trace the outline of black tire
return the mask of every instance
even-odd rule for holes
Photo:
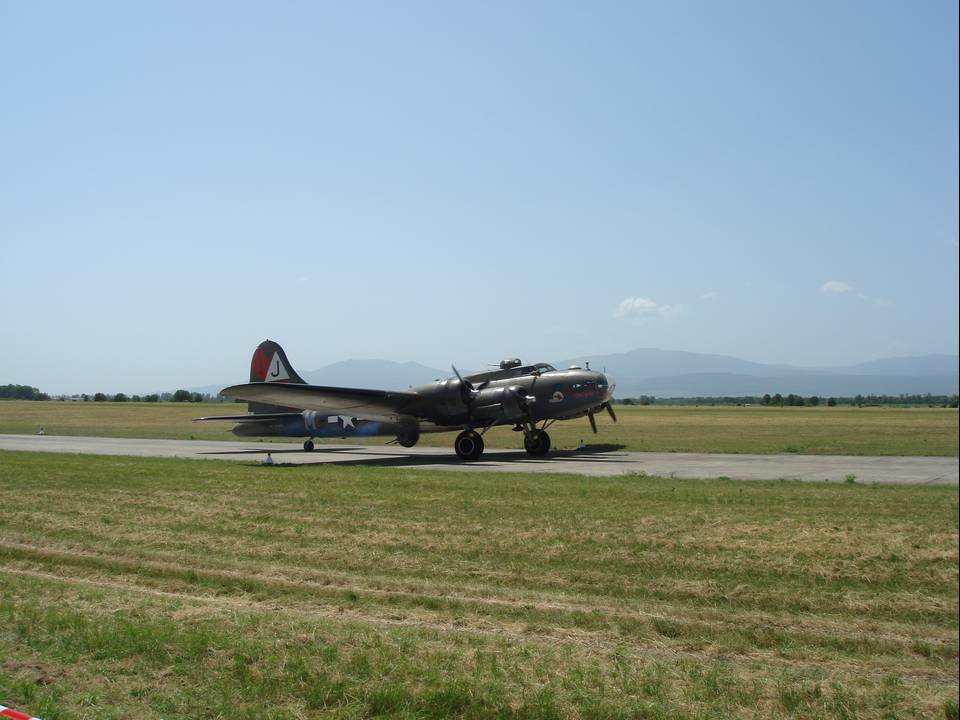
[[[419,432],[407,432],[398,434],[396,438],[398,444],[405,448],[410,448],[416,445],[419,439]]]
[[[471,430],[467,430],[460,433],[455,440],[454,445],[454,449],[459,459],[467,461],[476,460],[480,458],[484,449],[484,443],[482,437],[476,432]]]
[[[535,430],[530,433],[529,437],[525,438],[524,447],[528,454],[535,457],[541,457],[546,455],[550,451],[551,442],[548,433],[542,430]]]
[[[313,441],[308,439],[303,443],[303,448],[305,452],[310,452],[314,451],[315,447]]]

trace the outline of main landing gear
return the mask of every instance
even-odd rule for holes
[[[473,430],[466,430],[457,435],[454,444],[454,449],[458,457],[463,460],[476,460],[480,458],[484,449],[484,442],[481,434]]]
[[[546,422],[543,428],[538,428],[532,423],[524,423],[520,428],[524,433],[524,447],[527,453],[534,457],[543,457],[549,452],[551,445],[550,435],[544,430],[552,422]],[[457,435],[454,444],[454,449],[457,455],[461,460],[470,461],[479,459],[484,451],[484,444],[482,433],[468,428]],[[489,428],[483,428],[484,431]]]
[[[419,430],[416,428],[398,433],[394,441],[405,448],[410,448],[416,445],[419,439]]]
[[[315,447],[312,439],[307,439],[303,444],[303,448],[305,452],[310,452],[314,451]]]
[[[529,455],[536,457],[541,457],[546,455],[550,449],[551,443],[549,434],[545,430],[539,429],[532,429],[528,431],[525,428],[524,447]]]
[[[543,457],[549,452],[551,445],[551,440],[546,428],[553,424],[554,420],[548,420],[543,422],[541,427],[537,428],[535,423],[530,422],[524,423],[520,427],[524,434],[524,447],[527,453],[533,457]]]

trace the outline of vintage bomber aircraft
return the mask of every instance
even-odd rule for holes
[[[251,414],[201,418],[197,420],[230,420],[238,423],[233,432],[239,435],[305,437],[304,450],[313,450],[314,437],[395,436],[399,445],[413,447],[422,433],[461,430],[454,442],[454,451],[463,460],[477,460],[484,450],[483,434],[492,426],[510,424],[523,433],[525,450],[532,456],[543,456],[550,450],[550,438],[546,430],[555,421],[587,416],[594,434],[597,430],[594,414],[604,408],[615,422],[616,417],[610,403],[615,385],[601,372],[575,367],[560,371],[545,363],[523,365],[518,358],[501,361],[497,370],[462,377],[454,366],[454,377],[400,391],[389,391],[308,385],[293,371],[281,346],[267,339],[256,349],[251,365],[251,383],[226,387],[220,394],[248,401]]]

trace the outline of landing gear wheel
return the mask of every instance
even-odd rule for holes
[[[547,432],[540,430],[534,430],[524,439],[524,447],[528,454],[537,457],[541,457],[547,454],[550,448],[550,438]]]
[[[454,450],[459,458],[466,461],[479,459],[483,453],[484,447],[484,443],[480,434],[472,430],[467,430],[460,433],[455,440],[454,445]]]
[[[312,452],[315,447],[313,441],[308,439],[303,444],[303,448],[305,452]]]
[[[419,432],[415,431],[410,432],[404,432],[400,433],[395,437],[398,444],[405,448],[410,448],[416,445],[419,439]]]

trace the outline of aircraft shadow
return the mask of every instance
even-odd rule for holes
[[[279,459],[271,466],[284,468],[328,466],[411,467],[440,466],[457,466],[466,469],[498,466],[505,462],[514,463],[518,465],[545,464],[571,459],[579,462],[614,463],[622,461],[623,456],[616,453],[626,447],[621,444],[598,444],[579,449],[551,451],[547,457],[539,458],[530,456],[523,450],[498,452],[476,461],[462,462],[450,451],[438,448],[436,454],[398,454],[370,456],[363,447],[318,449],[313,453],[337,453],[341,456],[334,460],[286,462]],[[291,454],[301,457],[305,455],[304,451],[297,449],[271,451],[273,456]],[[265,456],[265,450],[243,450],[226,453],[201,453],[206,454],[247,454]],[[359,453],[364,456],[351,459],[341,457],[348,453]]]
[[[206,451],[198,452],[197,455],[213,455],[217,456],[224,455],[264,455],[269,452],[273,455],[291,454],[298,455],[305,455],[305,451],[299,448],[293,448],[289,449],[251,449],[227,451],[222,450]],[[348,447],[336,447],[326,448],[319,446],[313,453],[337,453],[356,452],[361,446]]]

